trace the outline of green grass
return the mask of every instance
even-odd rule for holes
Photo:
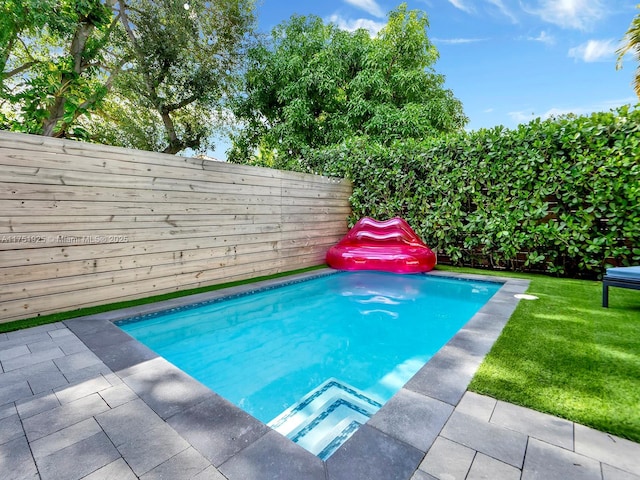
[[[326,266],[321,265],[311,267],[265,276],[239,281],[224,283],[210,286],[153,296],[135,300],[120,302],[68,311],[46,315],[0,324],[0,333],[12,331],[52,323],[82,316],[90,315],[157,302],[174,298],[246,284],[315,270]]]
[[[470,390],[512,403],[571,420],[640,443],[640,291],[610,287],[609,309],[601,307],[602,282],[553,278],[544,276],[494,273],[500,275],[531,279],[528,293],[538,296],[539,300],[529,301],[523,299],[470,384]],[[488,272],[466,269],[454,269],[482,274]]]

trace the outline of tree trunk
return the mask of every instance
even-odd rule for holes
[[[73,58],[74,62],[73,67],[73,73],[69,72],[62,74],[61,83],[61,87],[56,94],[55,100],[49,109],[47,117],[43,123],[41,135],[46,136],[56,136],[61,137],[65,136],[67,127],[60,131],[56,131],[57,125],[64,117],[68,91],[73,82],[73,79],[81,74],[85,67],[83,59],[86,43],[94,28],[93,24],[87,23],[87,19],[83,19],[76,29],[69,52]]]

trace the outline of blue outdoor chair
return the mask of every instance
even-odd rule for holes
[[[637,289],[640,290],[640,266],[633,266],[631,267],[619,267],[607,269],[604,277],[603,278],[603,288],[602,307],[608,307],[608,290],[610,286],[625,288]]]

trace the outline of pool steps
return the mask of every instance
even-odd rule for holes
[[[299,402],[291,406],[271,421],[268,425],[309,451],[324,460],[328,457],[341,445],[382,406],[382,402],[375,400],[356,388],[333,378],[330,378],[304,396]]]

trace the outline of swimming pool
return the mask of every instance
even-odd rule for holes
[[[379,272],[341,272],[253,293],[152,314],[118,322],[122,329],[195,378],[263,422],[268,424],[323,459],[327,458],[412,377],[491,297],[501,287],[499,283],[421,275],[397,275]]]

